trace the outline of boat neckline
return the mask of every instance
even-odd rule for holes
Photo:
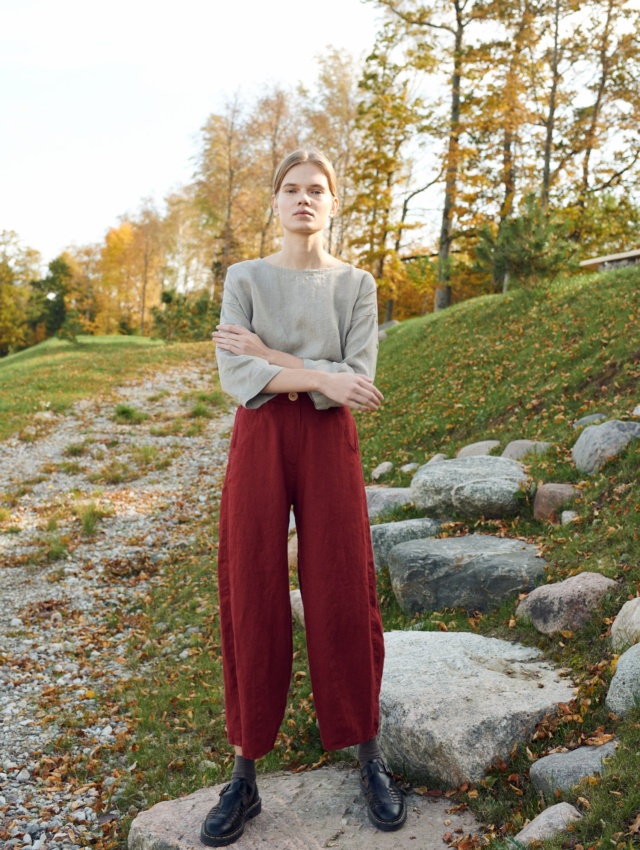
[[[283,271],[289,271],[306,273],[315,272],[322,272],[343,270],[355,268],[350,263],[343,263],[339,266],[334,266],[318,268],[301,268],[301,269],[289,267],[284,267],[266,261],[265,257],[255,258],[255,262],[260,262],[272,268]]]

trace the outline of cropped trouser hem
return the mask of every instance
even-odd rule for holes
[[[317,411],[307,394],[279,395],[255,410],[237,410],[221,502],[218,578],[227,735],[229,743],[241,747],[245,758],[259,758],[273,749],[285,712],[291,678],[293,646],[287,544],[289,513],[293,506],[298,537],[298,576],[304,611],[309,667],[315,709],[322,743],[326,750],[340,749],[374,738],[379,729],[379,697],[384,659],[384,638],[376,591],[376,578],[356,427],[350,412],[346,407]]]

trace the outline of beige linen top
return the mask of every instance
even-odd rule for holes
[[[238,324],[257,334],[268,347],[303,359],[305,369],[316,369],[328,372],[353,372],[374,378],[378,347],[376,283],[370,273],[347,264],[333,268],[299,270],[276,266],[261,259],[238,262],[229,267],[225,281],[221,313],[221,324]],[[222,388],[245,408],[257,408],[276,395],[262,392],[263,388],[284,367],[270,364],[264,359],[256,356],[232,354],[217,347],[216,354]],[[317,409],[321,410],[340,405],[323,394],[314,391],[309,393]]]

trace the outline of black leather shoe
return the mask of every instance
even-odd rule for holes
[[[395,783],[390,769],[384,759],[375,758],[365,763],[361,771],[361,785],[367,802],[369,819],[379,830],[390,831],[400,829],[406,821],[407,813],[405,794]]]
[[[257,784],[252,786],[245,778],[235,778],[221,789],[219,802],[211,808],[202,825],[200,836],[202,842],[207,845],[216,847],[228,845],[236,841],[243,834],[245,821],[259,814],[261,810],[261,800],[258,794]]]

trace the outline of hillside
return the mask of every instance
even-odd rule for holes
[[[213,347],[207,343],[180,343],[171,345],[144,337],[114,336],[79,336],[77,343],[52,338],[15,354],[0,359],[0,441],[21,430],[28,441],[35,432],[34,427],[43,425],[42,418],[34,420],[34,415],[49,410],[55,413],[64,413],[77,400],[109,392],[122,381],[193,361],[213,359]]]
[[[423,461],[439,450],[450,455],[463,444],[490,437],[506,441],[517,438],[564,440],[570,438],[572,420],[593,410],[601,410],[611,416],[625,415],[637,404],[640,379],[640,268],[563,279],[547,288],[472,299],[440,313],[407,321],[389,331],[381,345],[376,382],[387,400],[378,413],[360,417],[359,423],[365,467],[390,459],[398,462]]]
[[[490,771],[485,781],[456,799],[479,814],[494,838],[511,835],[540,811],[541,798],[529,782],[530,759],[616,734],[621,743],[613,766],[605,778],[558,798],[577,805],[584,817],[566,844],[566,836],[552,840],[548,847],[633,846],[631,826],[640,809],[636,758],[639,711],[621,719],[609,712],[604,701],[618,659],[609,642],[611,623],[624,602],[637,596],[640,585],[640,441],[636,441],[594,475],[579,473],[570,454],[579,432],[571,427],[576,418],[602,411],[608,419],[627,419],[640,402],[640,269],[563,279],[546,288],[470,300],[442,313],[411,320],[393,328],[381,343],[376,382],[386,397],[378,413],[357,415],[366,479],[374,466],[389,459],[397,468],[389,484],[408,487],[412,476],[398,471],[405,462],[423,463],[439,451],[452,458],[463,445],[486,439],[500,440],[496,455],[513,439],[542,439],[553,443],[552,451],[525,459],[535,482],[570,482],[578,485],[580,496],[574,507],[580,518],[570,527],[533,520],[531,503],[513,520],[452,522],[444,536],[484,532],[523,539],[538,545],[548,564],[546,582],[557,582],[581,572],[598,572],[618,582],[619,592],[608,595],[593,620],[577,631],[547,637],[513,618],[515,603],[504,604],[498,611],[474,617],[457,610],[440,611],[430,618],[410,618],[396,604],[387,572],[380,577],[379,596],[384,602],[385,629],[414,627],[428,630],[473,631],[537,646],[550,661],[569,670],[578,687],[566,717],[551,718],[529,746],[515,750],[509,763]],[[414,508],[396,509],[394,519],[421,515]]]
[[[25,689],[23,711],[39,718],[39,731],[50,743],[33,756],[32,781],[20,787],[22,796],[52,783],[63,788],[65,829],[79,829],[72,807],[78,789],[98,784],[99,796],[85,802],[109,818],[103,825],[87,820],[97,850],[124,850],[131,817],[163,798],[175,798],[225,779],[232,758],[225,739],[217,589],[213,574],[219,501],[230,420],[211,368],[213,351],[209,343],[167,345],[129,337],[82,339],[79,347],[53,340],[0,362],[0,440],[13,433],[18,438],[0,443],[0,578],[14,621],[1,637],[0,660],[21,670],[26,637],[45,663],[53,634],[60,664],[84,664],[91,673],[82,686],[62,686],[52,668],[42,681],[27,671],[15,687]],[[461,446],[482,439],[547,439],[554,449],[526,464],[535,482],[570,482],[579,485],[578,520],[569,527],[533,520],[529,502],[513,520],[460,520],[444,526],[442,537],[486,532],[538,544],[548,565],[548,583],[585,571],[599,572],[619,583],[587,626],[547,637],[514,618],[514,598],[485,613],[448,609],[414,617],[399,609],[386,568],[377,577],[385,630],[466,631],[537,646],[549,661],[569,670],[578,690],[564,713],[548,717],[537,733],[476,784],[447,792],[451,810],[472,810],[484,825],[485,835],[451,837],[449,844],[466,850],[509,839],[544,806],[528,775],[533,760],[550,752],[617,737],[620,742],[614,766],[603,779],[563,796],[585,815],[570,837],[554,840],[550,847],[635,847],[632,825],[640,809],[637,763],[639,710],[623,719],[609,713],[604,699],[618,660],[609,640],[611,622],[626,599],[638,596],[640,581],[640,440],[591,477],[577,472],[570,453],[577,436],[572,421],[595,410],[625,420],[640,401],[640,269],[560,281],[549,288],[481,298],[395,327],[381,344],[377,381],[387,399],[379,413],[357,415],[366,476],[382,460],[423,463],[437,451],[452,457]],[[275,749],[259,762],[259,772],[300,771],[349,758],[345,752],[323,752],[315,718],[303,629],[294,628],[294,674],[287,712]],[[443,792],[436,783],[413,790],[434,798]],[[411,476],[397,471],[390,483],[407,487]],[[394,519],[419,515],[415,508],[399,508]]]

